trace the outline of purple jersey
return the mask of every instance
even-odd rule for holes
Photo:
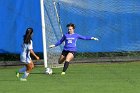
[[[70,34],[66,33],[68,34],[64,34],[60,41],[59,41],[54,45],[57,46],[61,44],[62,44],[63,41],[65,41],[64,50],[69,51],[76,51],[76,43],[77,39],[90,40],[91,40],[91,37],[87,37],[83,36],[80,35],[75,33],[74,34]]]

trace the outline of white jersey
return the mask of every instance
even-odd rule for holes
[[[33,50],[33,44],[32,39],[30,44],[23,44],[22,47],[23,48],[21,53],[20,56],[20,61],[26,63],[27,64],[31,62],[30,51],[32,48]]]

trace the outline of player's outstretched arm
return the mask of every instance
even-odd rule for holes
[[[63,34],[63,36],[55,45],[51,45],[48,47],[52,48],[57,46],[61,44],[63,44],[61,43],[65,40],[65,36]]]
[[[38,61],[40,59],[34,52],[31,48],[30,52]]]
[[[84,36],[77,34],[77,35],[79,39],[88,40],[97,40],[98,42],[99,39],[94,37],[90,37]]]
[[[98,41],[100,39],[93,37],[90,38],[93,40],[97,40]]]

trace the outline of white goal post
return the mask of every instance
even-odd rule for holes
[[[62,28],[61,26],[58,12],[56,2],[51,0],[40,0],[41,16],[42,27],[42,31],[43,47],[44,61],[44,65],[46,69],[48,67],[54,68],[55,67],[62,67],[62,65],[58,64],[58,59],[60,54],[62,50],[62,46],[58,46],[52,49],[49,48],[49,45],[54,44],[60,39],[61,39],[61,38],[63,34]]]
[[[47,67],[47,52],[46,41],[45,28],[45,24],[44,11],[44,2],[43,4],[44,0],[40,0],[40,4],[41,12],[41,20],[42,24],[41,22],[42,26],[42,33],[43,45],[43,49],[44,61],[44,65],[46,69]]]

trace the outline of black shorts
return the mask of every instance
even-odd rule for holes
[[[76,52],[74,51],[69,51],[63,50],[61,54],[62,55],[66,57],[68,54],[68,53],[72,53],[75,58],[76,56]]]

